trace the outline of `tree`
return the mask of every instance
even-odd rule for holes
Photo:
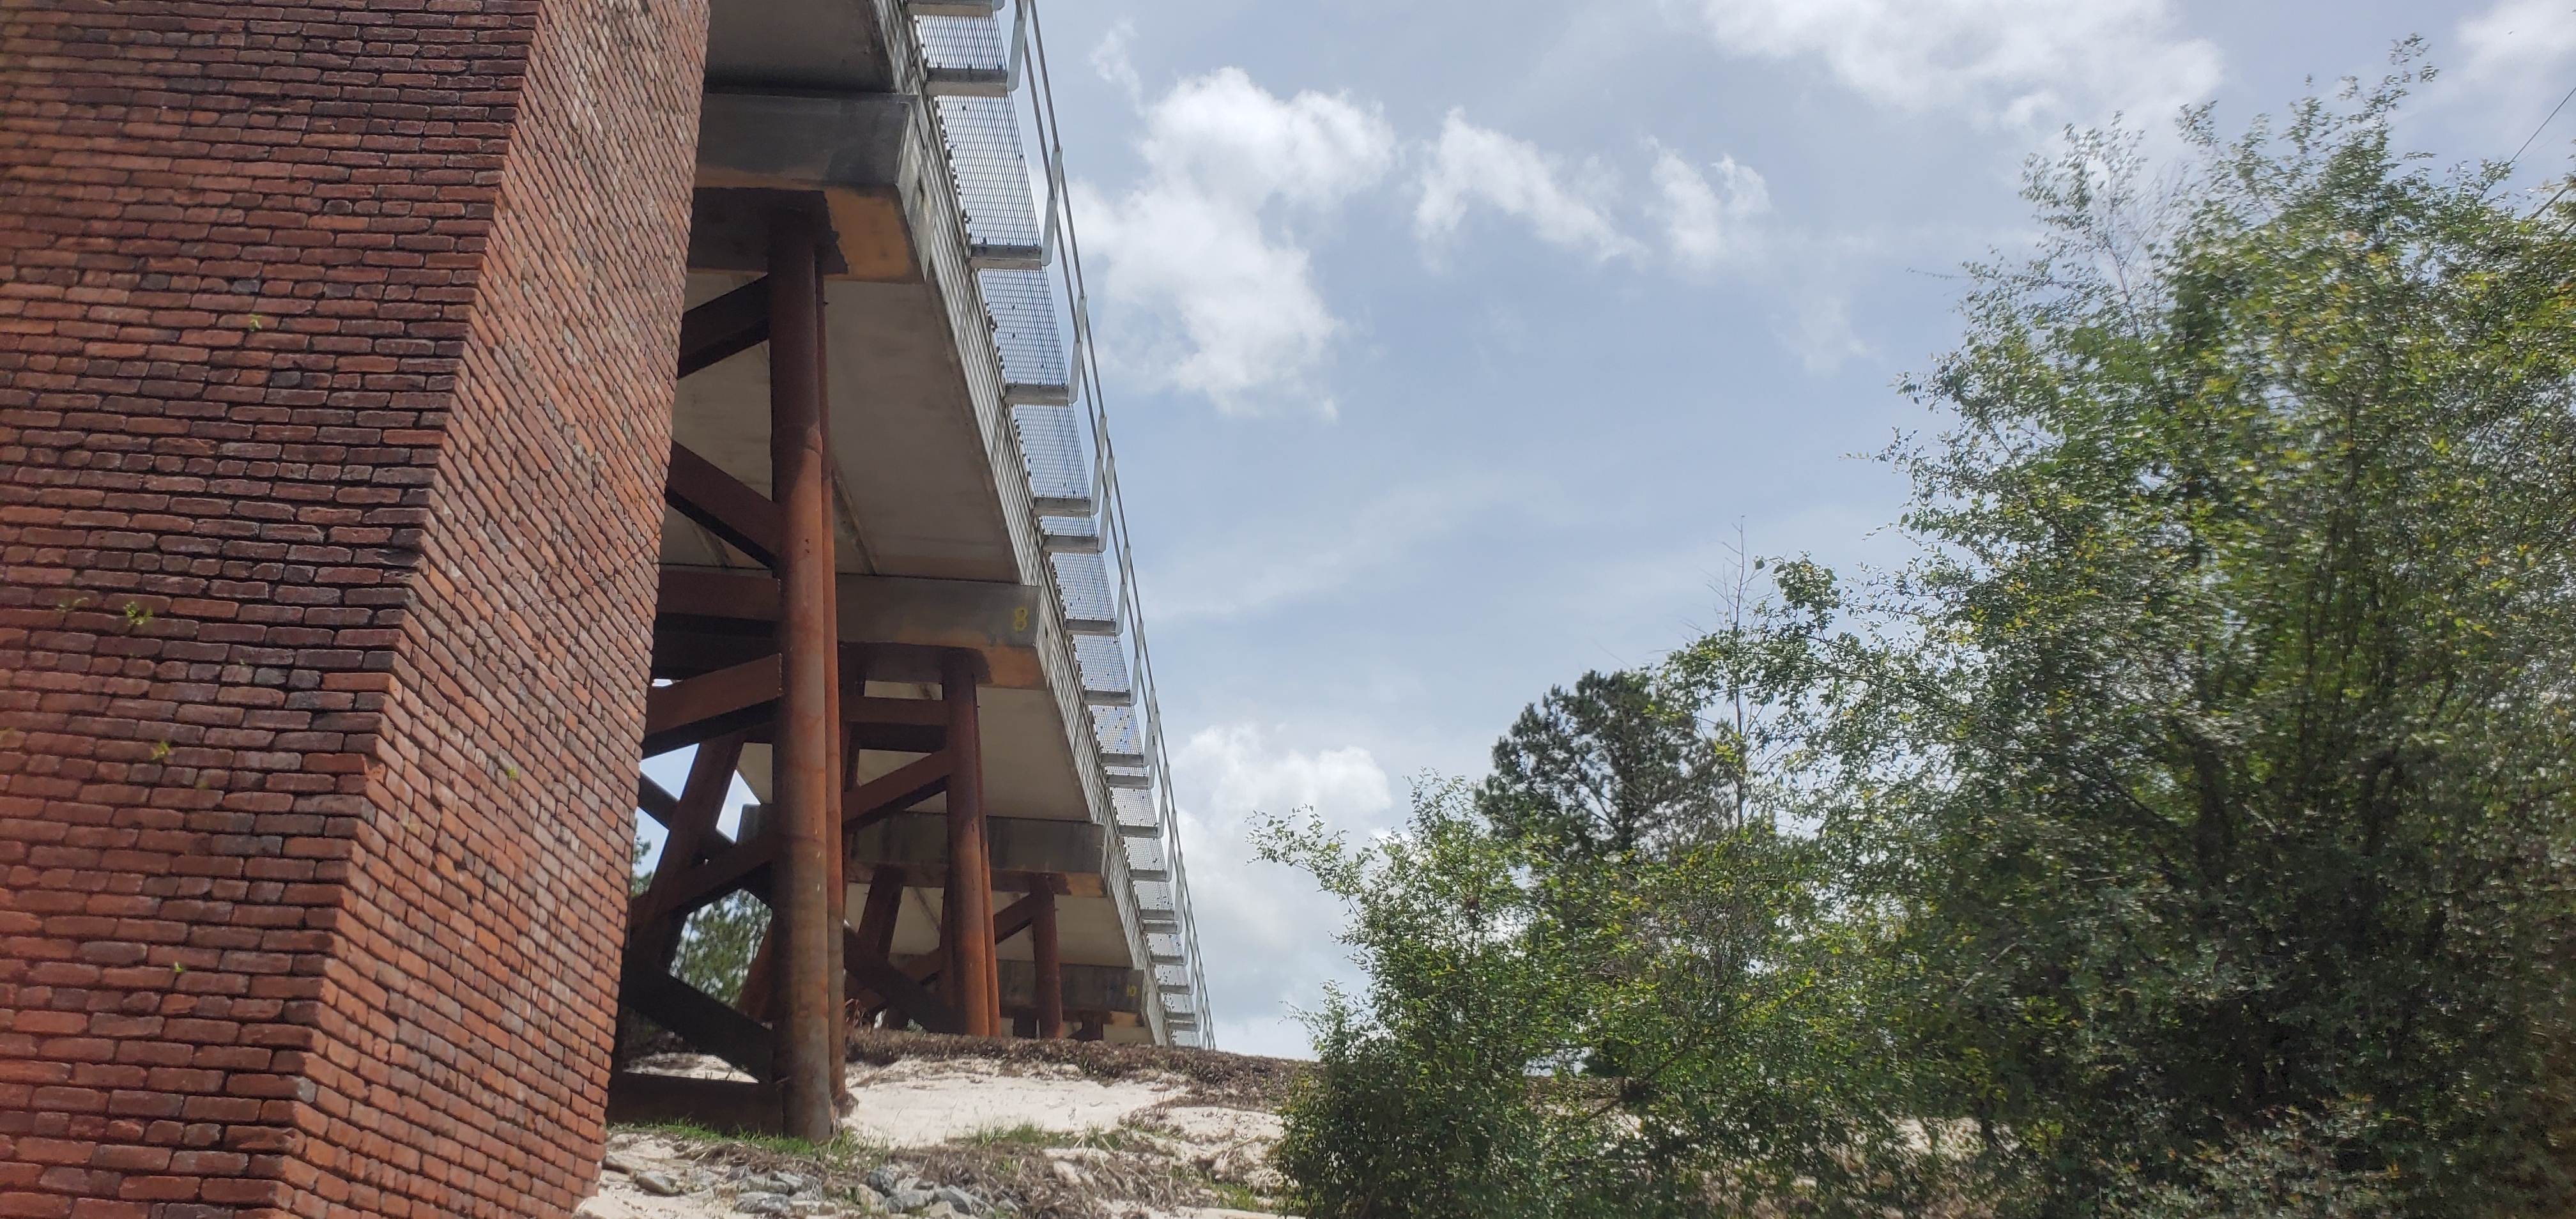
[[[2133,139],[2082,134],[2029,181],[2048,238],[2031,262],[1975,266],[1962,346],[1910,390],[1949,420],[1937,441],[1890,449],[1916,493],[1902,524],[1923,551],[1902,570],[1850,580],[1803,558],[1766,564],[1776,595],[1647,675],[1590,677],[1525,714],[1475,798],[1436,788],[1405,832],[1357,851],[1311,827],[1279,826],[1267,847],[1344,898],[1369,991],[1317,1013],[1319,1071],[1292,1109],[1282,1158],[1318,1216],[1918,1210],[1939,1198],[2006,1216],[2496,1216],[2566,1212],[2576,1198],[2576,432],[2576,201],[2528,213],[2499,196],[2500,166],[2438,175],[2390,149],[2390,126],[2412,74],[2219,140],[2204,109],[2185,121],[2194,164],[2151,189]],[[1677,727],[1728,710],[1704,756]]]
[[[1606,858],[1561,855],[1557,841],[1496,826],[1461,784],[1422,787],[1405,831],[1356,848],[1312,822],[1274,821],[1259,839],[1264,857],[1309,870],[1352,914],[1345,936],[1371,983],[1361,999],[1334,992],[1310,1020],[1319,1067],[1289,1104],[1278,1162],[1296,1184],[1302,1213],[1358,1219],[1537,1219],[1715,1215],[1794,1199],[1812,1213],[1872,1215],[1921,1201],[1929,1172],[1895,1172],[1919,1159],[1915,1132],[1868,1101],[1891,1090],[1873,1079],[1882,1064],[1864,1048],[1879,1023],[1855,983],[1874,935],[1866,920],[1836,917],[1819,905],[1809,846],[1760,825],[1707,835],[1660,853]]]
[[[750,965],[772,921],[771,910],[748,892],[737,891],[694,912],[686,922],[672,966],[673,975],[715,998],[731,1003],[739,999]]]
[[[1666,849],[1714,835],[1727,827],[1734,805],[1729,755],[1701,725],[1694,707],[1659,689],[1651,672],[1584,673],[1570,692],[1560,686],[1525,710],[1493,751],[1494,773],[1475,791],[1476,810],[1503,833],[1545,841],[1561,857],[1597,859]]]
[[[2575,1202],[2576,800],[2570,677],[2576,665],[2576,206],[2526,216],[2497,195],[2502,166],[2438,176],[2390,150],[2390,125],[2410,74],[2222,142],[2201,110],[2185,124],[2198,164],[2151,198],[2133,140],[2093,134],[2034,171],[2029,193],[2052,237],[2030,264],[1975,267],[1965,344],[1912,390],[1955,419],[1939,443],[1890,452],[1917,490],[1906,524],[1926,556],[1896,574],[1850,586],[1808,563],[1779,568],[1780,599],[1756,628],[1703,641],[1677,664],[1682,678],[1744,680],[1778,713],[1762,730],[1792,770],[1767,790],[1819,829],[1853,900],[1894,912],[1885,950],[1906,1056],[1923,1067],[1904,1106],[1975,1127],[1998,1202],[2017,1212],[2541,1214]],[[2238,1187],[2294,1152],[2318,1177],[2305,1203]]]
[[[672,974],[708,995],[731,1004],[739,998],[750,964],[771,922],[770,910],[748,892],[738,891],[693,912],[685,922],[672,965]],[[653,873],[644,866],[650,857],[651,841],[638,834],[630,866],[630,896],[640,896],[649,884]]]

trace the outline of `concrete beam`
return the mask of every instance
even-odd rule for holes
[[[881,93],[894,87],[894,72],[877,26],[877,6],[842,0],[727,0],[709,6],[705,19],[705,76],[709,89],[719,94],[744,90],[771,92]]]
[[[690,243],[691,270],[762,271],[766,236],[764,214],[776,208],[778,193],[815,193],[829,221],[831,246],[838,254],[826,274],[862,280],[913,282],[920,278],[897,193],[906,145],[912,131],[912,98],[890,92],[826,96],[717,92],[703,98]]]
[[[1062,1006],[1069,1010],[1136,1012],[1142,1011],[1143,973],[1130,967],[1070,964],[1060,964],[1063,995]],[[1005,1008],[1034,1008],[1037,1003],[1037,971],[1033,962],[1007,959],[998,962],[1002,1003]]]
[[[1102,828],[1089,822],[1007,817],[988,817],[990,865],[995,872],[1047,873],[1096,878],[1104,871],[1106,843]],[[905,813],[889,817],[851,834],[848,875],[857,877],[878,866],[938,868],[946,863],[945,818],[935,813]]]
[[[905,670],[920,658],[901,649],[965,648],[982,654],[989,671],[983,684],[1014,689],[1045,688],[1036,648],[1036,626],[1041,605],[1040,589],[1015,584],[842,574],[838,578],[839,639],[850,644],[889,645],[881,665],[872,654],[870,676],[888,680],[912,680]],[[779,602],[778,582],[766,573],[724,569],[664,567],[656,616],[762,623],[776,622]]]

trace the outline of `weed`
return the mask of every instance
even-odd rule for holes
[[[1210,1190],[1217,1195],[1219,1208],[1242,1211],[1264,1211],[1270,1204],[1245,1186],[1237,1183],[1211,1180],[1207,1183]]]
[[[1025,1146],[1042,1148],[1067,1145],[1065,1136],[1032,1123],[1024,1121],[1015,1125],[983,1128],[952,1138],[951,1142],[980,1147],[1007,1146]]]
[[[1070,1145],[1083,1148],[1120,1152],[1152,1147],[1151,1142],[1128,1127],[1093,1127],[1076,1136]]]

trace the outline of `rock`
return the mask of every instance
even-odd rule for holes
[[[633,1179],[636,1185],[648,1193],[660,1196],[676,1196],[685,1192],[681,1184],[663,1172],[648,1170],[633,1174]]]
[[[889,1210],[901,1213],[910,1213],[933,1203],[933,1196],[928,1191],[905,1187],[912,1183],[908,1180],[898,1183],[898,1188],[886,1194],[886,1204]]]
[[[990,1208],[989,1202],[972,1192],[952,1186],[940,1186],[932,1192],[935,1199],[948,1205],[960,1212],[971,1215],[980,1215]]]
[[[960,1213],[950,1203],[943,1201],[934,1201],[930,1206],[918,1213],[925,1219],[947,1219]]]
[[[603,1158],[603,1168],[631,1176],[647,1171],[646,1164],[622,1152],[611,1151]]]
[[[750,1191],[738,1195],[735,1202],[735,1211],[745,1214],[785,1216],[793,1214],[789,1198],[780,1193],[761,1191]]]

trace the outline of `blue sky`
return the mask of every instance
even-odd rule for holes
[[[2176,106],[2215,99],[2224,131],[2345,74],[2380,75],[2393,40],[2422,33],[2443,73],[2408,110],[2402,138],[2446,162],[2509,157],[2576,82],[2576,2],[2263,3],[2162,0],[1634,0],[1389,4],[1381,0],[1055,0],[1042,8],[1095,304],[1221,1045],[1246,1052],[1305,1053],[1291,1008],[1315,1004],[1326,979],[1352,980],[1332,907],[1295,873],[1249,861],[1248,815],[1306,807],[1359,834],[1398,822],[1414,775],[1480,775],[1492,741],[1523,704],[1586,670],[1648,663],[1707,623],[1739,524],[1752,549],[1847,564],[1899,557],[1896,479],[1862,455],[1937,421],[1890,389],[1950,344],[1961,261],[2024,248],[2031,232],[2016,190],[2021,159],[2055,147],[2059,128],[2125,114],[2166,154]],[[2520,185],[2561,174],[2576,126],[2574,106],[2532,143]]]

